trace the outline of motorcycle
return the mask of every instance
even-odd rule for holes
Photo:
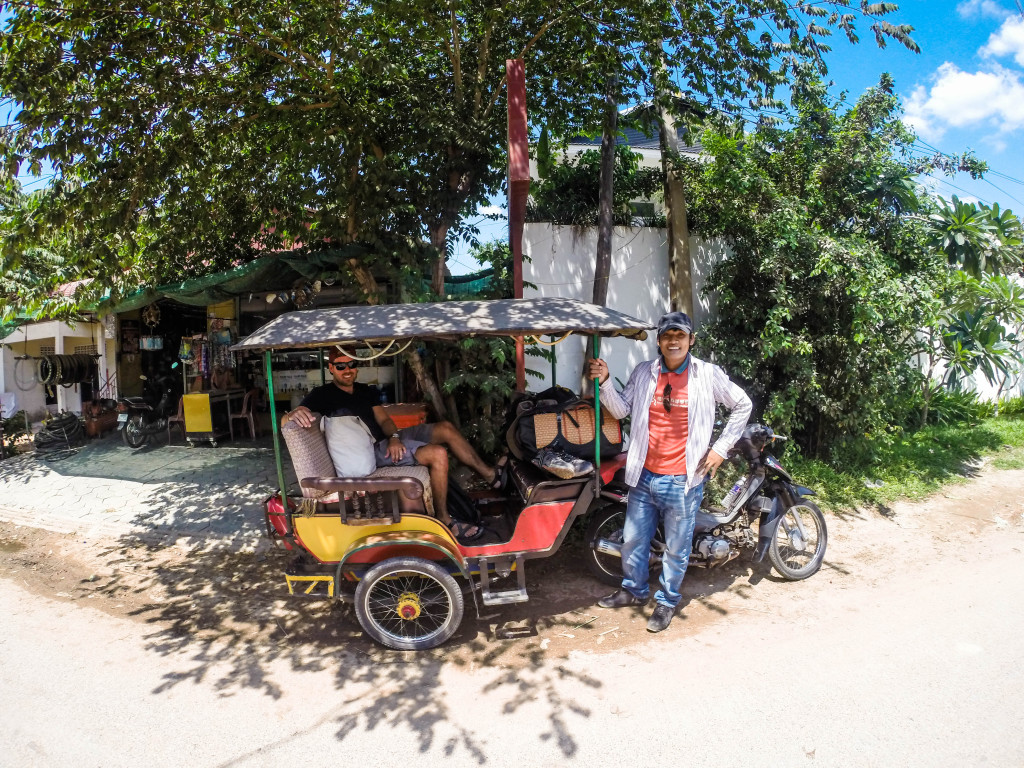
[[[178,398],[180,394],[177,378],[169,374],[165,374],[153,379],[141,374],[140,378],[143,382],[144,394],[140,397],[121,397],[118,401],[118,426],[125,444],[133,449],[139,449],[146,445],[151,436],[166,429],[168,417],[176,410]]]
[[[788,440],[760,423],[747,426],[727,458],[732,461],[746,459],[748,473],[734,485],[719,505],[711,505],[706,497],[696,517],[690,565],[708,568],[718,567],[738,557],[743,548],[753,548],[752,559],[755,564],[762,562],[766,554],[774,567],[783,578],[793,581],[806,579],[818,571],[822,564],[827,543],[827,529],[822,511],[807,498],[816,494],[811,489],[795,484],[791,476],[767,450],[772,443]],[[597,512],[590,521],[585,534],[585,558],[588,568],[597,579],[610,586],[619,586],[622,580],[621,553],[628,489],[623,488],[615,501]],[[653,574],[660,570],[665,547],[663,531],[660,526],[651,545],[650,567]],[[758,522],[756,536],[752,528],[755,518]],[[605,489],[605,496],[614,491],[609,487]]]

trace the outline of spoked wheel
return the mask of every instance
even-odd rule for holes
[[[786,580],[800,580],[805,579],[817,572],[822,564],[827,543],[827,531],[824,517],[817,505],[802,499],[798,504],[789,507],[780,521],[768,549],[768,555],[773,566]]]
[[[133,449],[138,449],[144,446],[150,436],[143,431],[143,420],[141,414],[133,414],[124,425],[122,429],[122,437],[125,444]]]
[[[401,650],[426,650],[440,645],[451,637],[460,624],[464,609],[463,595],[454,577],[434,562],[411,556],[385,560],[371,568],[357,586],[355,597],[355,609],[360,625],[376,641],[390,648]]]
[[[594,515],[586,529],[584,554],[588,569],[595,578],[609,586],[620,586],[623,578],[621,552],[626,506],[621,504],[614,504],[601,510]],[[650,573],[654,575],[660,572],[662,555],[665,549],[663,532],[659,526],[651,543]]]
[[[623,580],[621,553],[625,515],[625,505],[612,505],[601,510],[590,520],[585,535],[585,559],[588,569],[597,580],[609,586],[619,586]]]

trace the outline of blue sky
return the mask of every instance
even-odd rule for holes
[[[890,72],[906,111],[903,119],[918,133],[920,151],[927,154],[933,148],[952,154],[971,149],[991,166],[985,181],[976,181],[965,175],[929,180],[939,194],[998,204],[1024,215],[1024,111],[1024,16],[1012,0],[902,0],[899,11],[889,18],[915,27],[912,35],[921,48],[920,55],[893,44],[881,51],[866,34],[856,47],[836,40],[829,60],[830,76],[837,90],[848,90],[851,101],[878,80],[879,73]]]
[[[833,51],[826,57],[834,92],[847,92],[850,103],[878,81],[883,71],[891,74],[905,110],[905,120],[920,137],[915,149],[930,156],[935,150],[954,155],[970,149],[991,166],[985,180],[977,181],[964,174],[921,179],[941,196],[998,204],[1024,216],[1024,16],[1013,0],[898,0],[899,11],[886,17],[892,23],[910,24],[921,51],[918,55],[895,43],[879,49],[866,25],[859,25],[860,43],[851,46],[842,35],[832,37]],[[457,274],[478,268],[468,254],[468,248],[460,245],[450,268]],[[506,221],[481,223],[483,240],[507,237]]]

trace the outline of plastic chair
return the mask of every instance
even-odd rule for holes
[[[243,420],[247,422],[249,427],[252,439],[256,439],[257,433],[252,407],[252,401],[256,390],[250,390],[244,395],[241,411],[236,413],[229,413],[229,430],[231,439],[234,440],[234,422],[237,420]]]
[[[184,413],[183,408],[183,397],[179,399],[177,415],[168,417],[167,422],[168,444],[171,442],[171,429],[176,425],[180,427],[184,439],[186,434]]]

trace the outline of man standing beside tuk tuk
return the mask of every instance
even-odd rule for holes
[[[644,606],[649,602],[649,564],[651,543],[659,522],[663,523],[666,545],[655,608],[646,627],[651,632],[661,632],[669,626],[681,597],[681,586],[689,560],[697,510],[702,502],[705,477],[714,476],[729,450],[740,437],[753,408],[749,397],[717,366],[694,357],[689,353],[696,335],[689,315],[672,311],[661,318],[658,327],[659,358],[641,363],[634,369],[620,394],[610,382],[607,364],[598,358],[590,362],[587,375],[600,383],[600,401],[616,419],[631,416],[631,440],[627,455],[625,483],[630,486],[621,554],[624,579],[620,589],[597,602],[601,608]],[[732,410],[730,417],[715,446],[710,446],[717,402]]]

